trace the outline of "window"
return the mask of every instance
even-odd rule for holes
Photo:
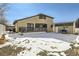
[[[43,27],[46,28],[47,28],[47,24],[44,24]]]
[[[44,15],[39,15],[39,19],[46,19],[46,16]]]
[[[47,28],[47,24],[36,24],[35,27],[38,28]]]
[[[28,23],[27,26],[27,31],[29,32],[30,31],[34,31],[34,24],[32,23]]]
[[[35,27],[38,28],[42,27],[42,24],[36,24]]]
[[[30,23],[29,24],[28,22],[27,27],[34,27],[34,24]]]
[[[38,31],[46,31],[47,29],[47,24],[35,24],[35,30]]]

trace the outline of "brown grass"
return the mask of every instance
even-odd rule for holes
[[[38,54],[37,52],[37,57],[38,55],[41,56],[47,56],[48,52],[49,51],[44,50],[42,52],[41,50]]]
[[[64,51],[67,56],[79,56],[79,47],[75,47],[75,44],[79,44],[79,43],[75,43],[73,42],[70,44],[71,48],[67,49],[69,50]]]
[[[65,51],[65,54],[68,56],[79,56],[79,47],[75,48],[71,48]]]
[[[0,48],[0,56],[15,56],[22,51],[26,49],[25,48],[19,47],[10,46],[6,46],[2,48]]]

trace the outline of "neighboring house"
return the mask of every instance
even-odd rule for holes
[[[2,24],[0,24],[0,36],[6,32],[6,25]]]
[[[73,33],[74,31],[74,22],[64,22],[62,23],[56,23],[55,26],[55,31],[59,33],[63,33],[64,32],[69,33]]]
[[[15,32],[15,26],[13,25],[9,25],[6,27],[6,31],[10,31]]]
[[[21,19],[14,21],[14,23],[13,23],[15,26],[15,31],[18,32],[26,32],[39,31],[45,31],[52,32],[54,28],[53,18],[54,20],[54,18],[50,16],[43,14],[39,14],[29,17]]]
[[[66,31],[68,33],[79,33],[79,19],[77,19],[77,20],[72,22],[68,22],[56,23],[55,26],[55,32],[63,33],[61,32]]]

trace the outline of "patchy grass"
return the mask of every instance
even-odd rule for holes
[[[37,52],[37,57],[38,55],[41,56],[47,56],[48,52],[49,51],[44,50],[42,52],[41,50],[38,54]]]
[[[75,48],[71,48],[65,51],[65,54],[68,56],[79,56],[79,47]]]
[[[10,46],[6,46],[2,48],[0,48],[0,56],[15,56],[22,51],[26,49],[21,47],[12,46],[8,45]]]
[[[37,56],[56,56],[61,55],[59,56],[64,56],[60,53],[63,53],[59,51],[58,52],[56,51],[52,51],[42,50],[44,51],[39,51],[41,52],[37,53]],[[58,55],[54,55],[57,54],[58,54]]]
[[[78,45],[79,45],[79,43],[75,42],[73,42],[70,44],[71,48],[67,49],[69,50],[64,51],[67,56],[79,56],[79,46],[76,47],[75,44]]]
[[[57,49],[57,47],[50,46],[50,48],[55,49]]]

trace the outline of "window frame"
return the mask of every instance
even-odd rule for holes
[[[44,15],[39,15],[39,19],[46,19],[46,16]]]

